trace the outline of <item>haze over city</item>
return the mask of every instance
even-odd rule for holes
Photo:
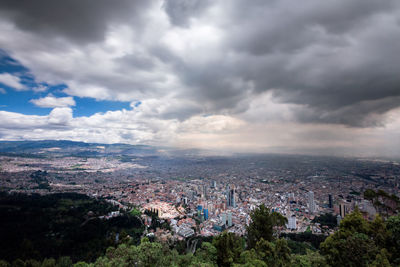
[[[42,1],[0,1],[0,140],[69,140],[102,143],[141,144],[182,148],[197,148],[223,152],[253,152],[396,157],[400,156],[400,57],[400,2],[395,0],[341,0],[329,1],[309,0],[300,4],[292,0],[270,1],[116,1],[109,8],[109,1]]]

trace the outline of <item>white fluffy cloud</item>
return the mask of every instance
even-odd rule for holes
[[[75,102],[73,98],[74,97],[58,97],[58,98],[50,94],[49,95],[43,98],[35,99],[30,100],[33,104],[39,107],[48,108],[64,107],[75,106]]]
[[[24,85],[21,83],[21,79],[17,76],[7,73],[0,73],[0,83],[1,83],[9,87],[13,88],[18,91],[28,90],[28,88]]]
[[[385,128],[360,128],[356,129],[340,126],[321,124],[306,124],[280,121],[261,123],[254,123],[230,116],[224,115],[194,116],[186,120],[180,121],[176,119],[161,119],[154,117],[148,117],[145,112],[148,107],[144,104],[132,110],[109,111],[105,113],[98,113],[88,117],[73,117],[71,108],[55,108],[46,116],[23,115],[15,113],[0,111],[0,139],[9,140],[31,139],[35,140],[50,139],[66,139],[90,142],[145,144],[161,146],[187,147],[225,151],[289,153],[313,153],[356,156],[361,155],[373,156],[377,155],[398,156],[400,125],[400,109],[390,113],[390,120]]]

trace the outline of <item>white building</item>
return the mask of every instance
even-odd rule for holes
[[[310,213],[314,213],[316,209],[315,204],[314,198],[314,194],[313,191],[309,191],[308,194],[308,205],[310,212]]]
[[[193,229],[189,228],[190,227],[181,226],[178,230],[178,234],[186,238],[191,236],[195,233]]]
[[[296,218],[296,217],[297,216],[293,215],[289,217],[288,220],[287,228],[292,230],[296,230],[297,229]]]

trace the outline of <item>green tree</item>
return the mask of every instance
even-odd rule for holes
[[[389,237],[389,233],[386,228],[386,225],[383,220],[381,216],[378,214],[373,221],[369,223],[369,234],[373,239],[375,243],[378,247],[384,248],[386,245],[388,241]]]
[[[12,267],[25,267],[25,263],[24,261],[20,259],[17,259],[12,262]]]
[[[256,255],[259,260],[261,260],[269,266],[280,267],[285,266],[289,266],[291,261],[290,252],[287,241],[283,239],[278,239],[274,242],[265,241],[262,237],[261,240],[256,243],[255,249]]]
[[[242,252],[244,247],[242,238],[238,236],[233,233],[229,233],[225,231],[214,239],[213,242],[214,247],[217,249],[217,262],[218,266],[226,267],[227,266],[233,266],[234,263],[239,263],[240,259],[240,256]]]
[[[91,265],[86,263],[87,262],[84,262],[81,261],[76,263],[72,266],[77,267],[88,267]]]
[[[56,260],[52,258],[48,258],[44,259],[42,263],[42,267],[55,267],[56,265]]]
[[[71,261],[70,257],[66,256],[62,256],[64,257],[60,257],[57,262],[57,267],[72,267],[73,265],[72,261]]]
[[[376,255],[376,257],[374,261],[373,261],[371,265],[368,266],[372,267],[391,267],[391,265],[387,257],[388,255],[386,249],[382,249],[380,253]]]
[[[368,266],[375,258],[379,250],[370,234],[370,228],[368,222],[364,220],[357,208],[355,211],[344,218],[340,224],[339,231],[329,237],[321,244],[320,248],[328,263],[333,266]]]
[[[328,265],[326,262],[325,258],[317,252],[312,251],[308,250],[306,254],[307,255],[292,255],[291,265],[293,266],[304,267],[328,267]]]
[[[386,222],[386,226],[388,231],[388,248],[387,246],[388,251],[391,255],[391,262],[392,262],[397,265],[400,265],[400,215],[396,215],[398,216],[390,216]]]
[[[375,191],[371,189],[367,189],[364,193],[364,198],[368,200],[371,200],[372,202],[373,198],[374,200],[376,196],[376,192]]]
[[[284,239],[278,239],[276,240],[275,249],[275,258],[276,256],[275,266],[281,267],[290,265],[290,249],[289,249],[287,241]]]
[[[34,259],[30,259],[25,261],[25,266],[28,267],[41,267],[41,262],[38,261]]]
[[[196,255],[199,260],[203,262],[216,263],[217,259],[217,250],[215,246],[208,242],[203,242],[201,246],[201,248],[196,251]]]
[[[263,239],[262,237],[260,240],[261,241],[258,241],[254,249],[254,250],[256,253],[257,258],[261,260],[267,264],[269,267],[274,261],[276,256],[275,253],[275,244],[273,244],[273,243]]]
[[[129,214],[132,216],[140,216],[141,214],[140,210],[136,208],[133,208],[130,212]]]
[[[138,247],[138,259],[140,263],[140,266],[148,267],[159,266],[163,266],[167,265],[164,262],[163,247],[160,243],[156,242],[150,242],[147,238],[143,238],[140,245]]]
[[[274,228],[278,226],[284,226],[287,221],[285,217],[280,214],[276,212],[272,212],[262,203],[260,206],[253,210],[250,214],[251,219],[251,223],[246,227],[247,233],[247,242],[249,248],[254,248],[257,242],[262,238],[267,241],[272,241],[275,239],[274,234]]]
[[[267,267],[268,265],[263,261],[259,259],[259,257],[254,249],[249,249],[251,250],[246,250],[241,253],[240,262],[242,262],[238,264],[234,264],[233,266],[242,267]]]

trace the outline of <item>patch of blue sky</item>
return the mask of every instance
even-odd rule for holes
[[[84,98],[74,97],[77,106],[73,107],[74,112],[74,116],[88,116],[92,115],[96,113],[104,113],[108,111],[113,111],[125,109],[129,110],[131,109],[130,104],[129,102],[109,101],[106,100],[98,101],[92,98]]]
[[[45,83],[37,83],[34,77],[27,68],[6,54],[4,51],[0,50],[0,73],[8,73],[17,76],[21,79],[21,83],[26,86],[27,90],[18,91],[4,84],[0,84],[0,88],[2,88],[5,93],[0,92],[0,110],[20,113],[28,115],[47,115],[53,108],[44,108],[35,106],[30,100],[44,97],[50,94],[56,97],[64,97],[68,96],[63,91],[67,86],[63,84],[55,85],[51,86]],[[84,98],[74,97],[76,104],[73,108],[74,117],[85,116],[89,116],[99,112],[104,113],[108,111],[112,111],[124,109],[131,109],[129,102],[109,101],[99,101],[92,98]],[[139,106],[142,103],[139,101],[135,103],[135,107]]]

